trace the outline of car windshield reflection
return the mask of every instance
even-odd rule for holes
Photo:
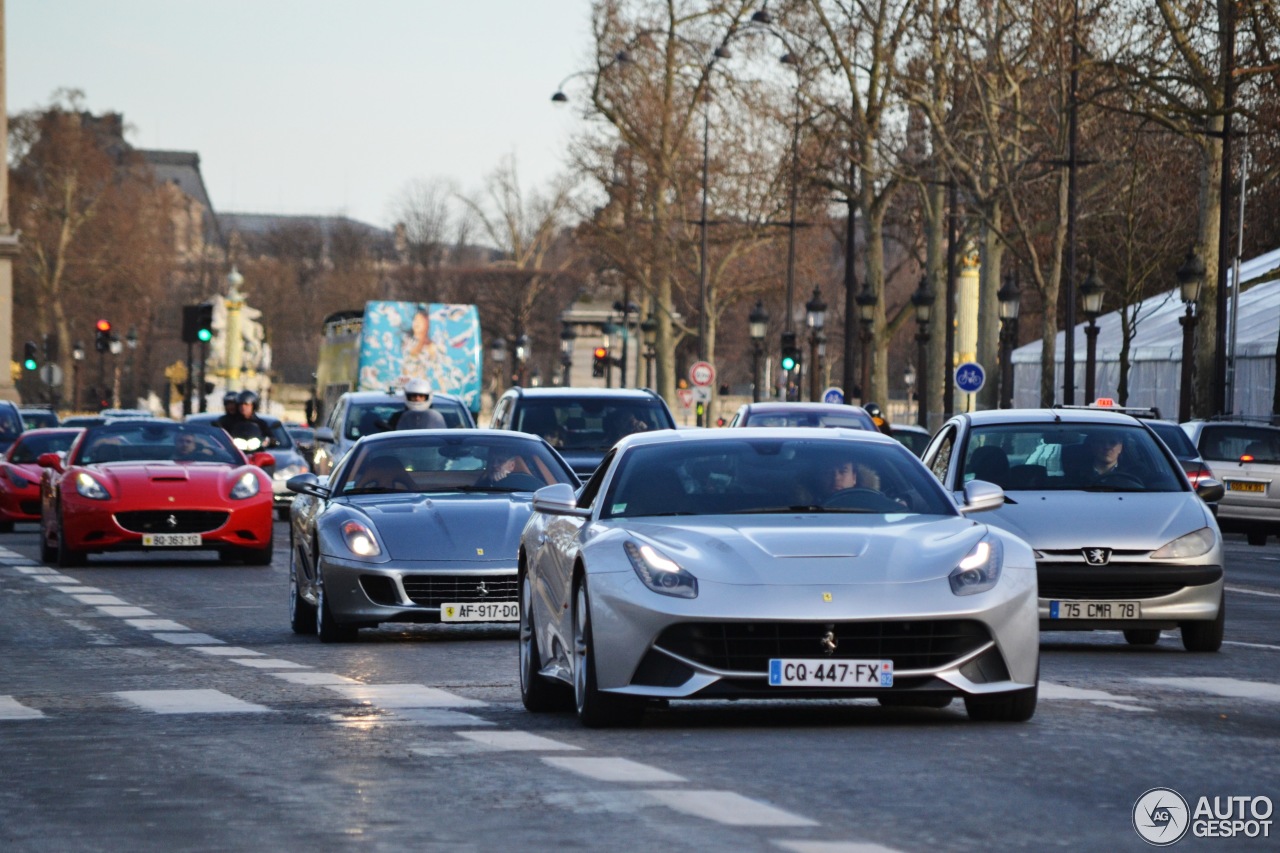
[[[541,443],[525,439],[513,440],[508,437],[468,437],[411,435],[402,440],[381,440],[360,445],[354,458],[343,469],[335,486],[335,494],[352,495],[400,492],[421,493],[504,493],[531,492],[556,482],[577,486],[577,478]]]

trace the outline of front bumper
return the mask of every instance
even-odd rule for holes
[[[1033,571],[1008,569],[994,590],[969,596],[954,596],[945,578],[912,584],[848,585],[833,588],[740,586],[700,582],[698,598],[689,600],[660,595],[643,586],[631,571],[588,575],[598,688],[604,691],[656,698],[764,697],[775,698],[882,696],[888,693],[983,694],[1021,690],[1037,684],[1039,639],[1035,609],[1036,585]],[[772,656],[792,656],[792,650],[810,649],[804,656],[824,660],[822,639],[829,630],[838,644],[830,660],[853,659],[873,648],[909,662],[904,669],[895,662],[894,685],[888,688],[802,688],[769,686],[767,660]],[[698,645],[671,641],[682,632],[701,631],[703,625],[739,638],[759,626],[783,641],[771,640],[754,654],[733,658],[692,652]],[[918,638],[942,624],[963,624],[963,639],[934,644],[926,654],[913,654],[911,645],[896,642],[895,633],[908,633]],[[887,635],[888,642],[872,646],[865,636],[879,632]]]
[[[1117,630],[1150,628],[1171,629],[1186,621],[1211,621],[1217,618],[1223,591],[1223,569],[1221,565],[1170,565],[1126,563],[1120,562],[1105,566],[1053,563],[1041,564],[1038,568],[1040,591],[1038,606],[1041,630]],[[1062,606],[1057,607],[1058,618],[1054,616],[1054,602],[1081,602],[1096,605],[1112,602],[1137,602],[1141,608],[1140,619],[1105,618],[1061,618]]]
[[[320,575],[323,579],[326,600],[335,620],[340,623],[370,625],[386,622],[432,623],[440,621],[440,605],[444,603],[495,602],[518,602],[516,565],[499,563],[442,563],[434,561],[406,561],[394,564],[373,564],[321,556]]]
[[[110,503],[83,501],[65,502],[62,509],[63,535],[70,549],[92,553],[115,551],[163,551],[202,550],[259,551],[272,548],[273,509],[271,503],[260,496],[242,502],[175,508],[171,506],[135,506],[126,511]],[[143,548],[143,536],[147,533],[200,533],[202,545],[190,547]],[[160,519],[160,523],[139,522],[147,518]],[[174,517],[175,524],[167,524],[169,517]]]

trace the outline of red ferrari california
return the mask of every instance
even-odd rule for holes
[[[46,453],[65,452],[82,430],[78,428],[50,428],[29,430],[21,433],[0,461],[0,532],[12,532],[14,522],[35,522],[40,520],[40,485],[42,472],[37,462],[39,456]]]
[[[38,463],[45,471],[41,483],[41,559],[65,567],[83,564],[88,554],[123,550],[168,551],[216,549],[223,559],[242,559],[254,565],[270,565],[272,555],[273,492],[270,478],[259,466],[272,457],[260,452],[247,459],[224,431],[215,427],[133,418],[88,428],[64,457],[52,452],[39,456]]]

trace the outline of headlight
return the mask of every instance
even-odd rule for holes
[[[1210,528],[1205,527],[1180,537],[1166,544],[1151,554],[1152,559],[1174,559],[1199,557],[1209,552],[1214,546],[1216,538]]]
[[[24,477],[16,470],[12,468],[5,468],[4,472],[13,485],[17,488],[26,488],[32,483]]]
[[[246,438],[238,437],[233,439],[233,443],[241,450],[247,453],[259,450],[264,446],[263,440],[259,438]]]
[[[310,472],[308,468],[305,464],[293,464],[277,470],[273,473],[273,478],[277,480],[287,480],[292,477],[301,474]]]
[[[997,537],[989,536],[977,543],[969,553],[951,572],[948,579],[955,595],[967,595],[986,591],[994,587],[1000,576],[1003,557],[1003,549],[1001,541]]]
[[[647,544],[639,545],[628,540],[624,545],[624,549],[635,571],[645,585],[652,590],[661,594],[686,598],[695,598],[698,594],[698,587],[696,578],[658,550]]]
[[[258,479],[254,472],[246,471],[240,477],[236,484],[231,491],[230,495],[232,499],[244,499],[258,494],[260,486]]]
[[[345,523],[342,528],[344,539],[347,547],[354,554],[361,557],[375,556],[380,554],[380,548],[376,539],[371,531],[367,526],[360,522],[352,520]]]
[[[97,481],[87,473],[81,472],[76,475],[75,485],[77,493],[86,498],[97,500],[106,500],[110,498],[109,492]]]

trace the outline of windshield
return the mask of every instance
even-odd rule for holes
[[[633,447],[620,458],[601,513],[602,518],[675,515],[701,515],[818,512],[955,515],[959,511],[920,462],[901,445],[848,440],[752,438],[694,442],[684,445],[663,444]]]
[[[1007,491],[1034,490],[1038,491],[1071,490],[1155,492],[1181,491],[1185,488],[1172,463],[1150,433],[1138,426],[1124,426],[1071,423],[1043,423],[978,427],[971,432],[964,456],[964,465],[956,485],[957,490],[970,480],[979,479],[994,483]]]
[[[1251,462],[1270,464],[1280,464],[1280,430],[1259,426],[1231,424],[1205,426],[1199,441],[1199,447],[1204,459],[1212,461],[1240,461],[1242,456],[1252,456]]]
[[[514,426],[516,430],[541,436],[553,446],[563,450],[605,452],[620,439],[632,433],[674,428],[662,406],[655,400],[634,400],[567,399],[527,402],[520,407]]]
[[[244,458],[235,448],[226,432],[210,426],[139,419],[120,421],[89,429],[70,463],[75,465],[98,464],[126,461],[171,461],[195,463],[243,464]]]
[[[40,455],[51,452],[62,452],[68,450],[75,439],[80,434],[76,431],[61,432],[40,434],[24,434],[10,451],[10,461],[14,463],[25,464],[35,463]]]
[[[397,413],[405,411],[406,406],[405,401],[401,399],[384,402],[357,404],[352,405],[347,417],[345,437],[350,440],[391,430],[393,419]],[[435,397],[430,408],[443,416],[447,428],[463,428],[469,426],[464,420],[463,409],[460,403]]]
[[[860,414],[852,410],[843,412],[835,411],[816,411],[793,410],[783,411],[751,412],[744,421],[743,426],[760,427],[837,427],[875,431],[875,426],[869,416]]]
[[[334,486],[336,495],[403,491],[410,492],[532,492],[547,485],[566,483],[576,487],[579,479],[543,443],[497,435],[423,438],[419,435],[399,441],[380,441],[358,445],[353,459],[342,469]]]

